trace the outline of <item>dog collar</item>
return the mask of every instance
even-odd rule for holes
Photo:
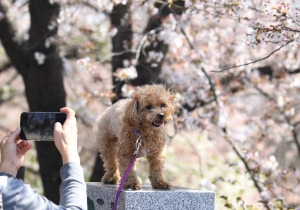
[[[138,135],[138,136],[142,136],[141,135],[140,131],[135,128],[134,129],[134,133]]]

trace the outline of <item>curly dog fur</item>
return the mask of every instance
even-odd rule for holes
[[[175,98],[174,94],[168,91],[162,85],[146,85],[137,88],[130,99],[124,99],[107,108],[100,117],[98,125],[97,139],[100,155],[104,163],[105,173],[101,180],[104,184],[118,184],[120,180],[120,175],[123,176],[127,169],[136,149],[135,143],[138,137],[134,130],[135,127],[141,133],[142,139],[142,143],[136,160],[130,172],[124,185],[124,189],[130,188],[136,190],[141,189],[142,185],[140,178],[136,175],[136,165],[140,157],[146,157],[149,164],[149,177],[151,184],[154,189],[170,189],[171,185],[166,180],[163,172],[164,156],[164,152],[166,140],[166,134],[164,124],[172,119],[176,108]]]

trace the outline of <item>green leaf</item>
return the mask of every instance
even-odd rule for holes
[[[227,201],[228,199],[228,197],[226,196],[222,196],[224,195],[220,196],[220,198],[222,198]]]

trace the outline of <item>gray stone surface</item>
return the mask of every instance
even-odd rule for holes
[[[132,190],[123,190],[120,195],[118,202],[118,210],[215,210],[215,193],[213,192],[203,191],[180,187],[174,187],[170,190],[153,190],[150,184],[144,184],[141,190],[134,191]],[[88,210],[107,210],[112,209],[114,203],[118,185],[105,185],[99,182],[87,182]]]

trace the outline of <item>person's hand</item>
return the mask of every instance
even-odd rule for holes
[[[19,135],[21,130],[22,129],[18,128],[14,131],[11,131],[7,133],[1,141],[0,143],[1,151],[1,155],[0,172],[3,172],[16,176],[18,170],[22,165],[24,158],[25,153],[33,146],[26,140],[18,142],[20,140]]]
[[[80,165],[80,159],[78,154],[77,145],[77,127],[75,115],[75,111],[67,107],[65,107],[60,109],[61,112],[66,112],[67,116],[66,120],[62,126],[59,122],[55,123],[54,128],[54,138],[55,144],[61,155],[62,155],[63,163],[64,164],[68,162],[76,162]]]

